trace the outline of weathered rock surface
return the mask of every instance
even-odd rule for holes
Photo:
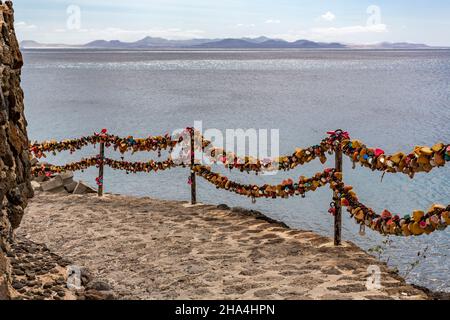
[[[12,299],[17,300],[98,300],[114,299],[114,295],[111,292],[112,288],[109,284],[103,281],[93,279],[89,274],[88,270],[80,267],[80,288],[76,289],[69,289],[69,279],[68,266],[74,267],[70,261],[54,253],[45,245],[36,243],[19,236],[12,245],[8,255],[12,265],[12,286],[16,292],[12,293]]]
[[[32,176],[32,186],[34,191],[42,191],[52,193],[75,194],[79,195],[93,193],[97,193],[97,190],[82,181],[78,181],[74,180],[74,174],[72,171],[68,171],[59,173],[50,173],[52,170],[48,170],[46,174],[42,174],[40,173]],[[32,165],[31,166],[33,172],[36,169],[36,173],[40,171],[39,168],[43,167],[50,169],[53,165],[49,163],[45,162],[40,162],[39,159],[33,157],[31,160]]]
[[[73,181],[69,183],[64,186],[65,190],[69,193],[73,193],[78,184],[76,181]]]
[[[41,188],[44,190],[42,191],[51,192],[57,192],[61,190],[64,190],[64,182],[61,176],[56,176],[56,177],[51,179],[48,181],[41,183]]]
[[[95,192],[97,191],[90,187],[86,184],[84,182],[80,181],[81,182],[78,182],[73,192],[73,194],[82,195],[80,194],[93,193],[97,193]]]
[[[74,181],[74,172],[68,171],[63,173],[48,175],[41,175],[32,177],[31,185],[34,191],[42,191],[52,193],[75,194],[79,195],[93,193],[97,193],[97,190],[91,187],[87,184],[82,181]],[[44,163],[40,163],[36,158],[32,158],[33,167],[48,166],[49,168],[52,164]]]
[[[16,37],[14,27],[14,16],[11,1],[0,2],[0,73],[1,77],[0,92],[0,299],[8,299],[14,291],[11,285],[11,268],[8,253],[10,249],[10,243],[13,237],[13,229],[18,227],[22,219],[28,198],[33,197],[33,190],[30,183],[30,163],[28,147],[29,143],[26,128],[27,124],[24,114],[23,92],[20,86],[21,78],[22,57]]]

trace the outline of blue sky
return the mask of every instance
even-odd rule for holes
[[[148,36],[163,37],[173,39],[238,37],[263,35],[289,40],[308,39],[320,41],[337,41],[349,43],[374,43],[384,41],[398,42],[403,41],[450,46],[450,1],[446,0],[389,0],[276,0],[133,0],[123,1],[101,0],[15,0],[14,4],[16,15],[16,28],[20,40],[36,40],[41,42],[78,44],[98,39],[132,41]]]

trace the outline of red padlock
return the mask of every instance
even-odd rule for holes
[[[335,216],[336,214],[336,210],[335,203],[333,202],[331,203],[330,204],[330,209],[328,211],[331,215]]]
[[[350,205],[349,201],[345,198],[342,198],[341,201],[341,205],[345,207],[349,207]]]

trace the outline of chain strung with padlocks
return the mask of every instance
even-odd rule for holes
[[[145,138],[135,138],[131,136],[124,138],[108,134],[106,129],[104,129],[99,133],[95,133],[91,136],[82,137],[78,139],[65,140],[58,142],[53,140],[40,143],[35,143],[30,146],[30,150],[36,158],[41,158],[46,156],[46,153],[52,152],[55,156],[56,152],[69,151],[72,153],[89,145],[96,145],[101,143],[105,143],[105,147],[111,147],[122,154],[129,151],[133,153],[143,151],[156,151],[159,156],[162,150],[167,150],[172,151],[175,146],[182,141],[174,140],[167,134],[163,136],[156,136]]]
[[[275,159],[258,159],[250,156],[242,157],[237,156],[236,153],[227,151],[222,148],[215,147],[211,141],[204,138],[201,132],[192,128],[188,128],[174,138],[179,139],[187,148],[186,144],[190,144],[190,139],[185,138],[193,135],[194,146],[196,151],[202,152],[202,156],[211,164],[219,164],[230,170],[238,170],[241,172],[254,172],[258,174],[262,172],[270,172],[278,170],[288,171],[300,166],[311,162],[316,159],[319,159],[323,165],[327,160],[326,153],[330,153],[332,146],[329,142],[329,138],[324,139],[320,144],[304,148],[297,148],[293,154],[276,157]]]
[[[359,234],[363,235],[366,226],[384,235],[408,236],[415,235],[429,234],[437,230],[445,230],[450,223],[450,205],[446,207],[441,205],[434,204],[426,213],[418,210],[414,211],[412,215],[406,215],[401,218],[399,215],[394,215],[386,209],[381,215],[376,214],[372,209],[359,202],[358,197],[351,186],[346,186],[342,181],[342,173],[334,171],[336,169],[326,169],[323,173],[318,173],[310,178],[300,177],[298,181],[294,183],[293,179],[288,179],[277,185],[246,185],[235,182],[217,173],[211,172],[210,168],[198,165],[193,168],[195,173],[220,189],[226,190],[240,195],[249,197],[253,199],[262,198],[287,198],[298,195],[304,197],[307,192],[314,191],[328,184],[335,193],[342,206],[346,207],[351,216],[361,226]],[[331,202],[329,213],[333,215],[336,213],[335,203]]]
[[[126,171],[126,173],[136,173],[141,172],[145,173],[163,171],[177,167],[186,167],[182,164],[176,163],[170,159],[163,161],[155,161],[151,160],[146,162],[133,162],[123,161],[106,158],[102,161],[99,156],[85,159],[80,161],[71,163],[61,166],[43,164],[32,168],[32,175],[37,176],[44,175],[49,176],[68,171],[83,171],[91,167],[99,167],[102,163],[107,166],[115,170],[119,170]]]
[[[416,146],[412,152],[408,154],[400,152],[390,155],[386,155],[383,149],[375,148],[369,148],[358,140],[344,140],[341,145],[343,153],[347,155],[354,164],[358,163],[365,167],[375,170],[391,173],[401,173],[406,174],[413,178],[416,173],[423,172],[427,173],[437,167],[444,167],[450,160],[450,146],[443,143],[436,144],[432,147],[420,146]]]
[[[300,196],[305,197],[306,193],[312,191],[316,191],[317,189],[329,184],[334,169],[327,169],[323,172],[317,173],[312,177],[308,178],[303,176],[296,181],[289,179],[284,180],[281,184],[275,185],[266,184],[262,186],[245,184],[241,184],[230,180],[226,177],[211,171],[211,168],[206,166],[196,165],[192,170],[197,175],[203,178],[210,183],[214,185],[217,189],[221,189],[254,199],[261,198],[288,198],[294,196]]]
[[[412,179],[417,172],[430,172],[433,168],[445,166],[450,160],[450,146],[443,143],[436,144],[432,147],[416,146],[414,151],[408,154],[398,152],[392,155],[386,155],[382,149],[376,148],[369,148],[358,140],[351,140],[348,132],[340,130],[328,132],[329,136],[316,145],[304,148],[297,148],[293,154],[272,159],[258,159],[251,157],[238,157],[234,152],[228,152],[221,148],[214,147],[211,141],[207,140],[197,131],[192,128],[188,128],[181,134],[173,138],[168,135],[145,138],[135,138],[131,136],[124,138],[108,134],[106,129],[91,136],[70,140],[64,140],[60,142],[52,141],[47,141],[40,144],[36,143],[30,146],[30,150],[38,158],[45,157],[45,152],[58,152],[67,151],[74,152],[88,145],[95,145],[103,142],[107,148],[111,147],[123,154],[128,151],[134,152],[145,151],[157,151],[160,157],[162,149],[171,151],[180,143],[190,143],[190,139],[186,139],[186,135],[194,134],[194,143],[197,149],[202,151],[211,164],[222,164],[229,169],[234,169],[244,172],[254,172],[258,173],[266,171],[282,170],[286,171],[311,162],[318,158],[323,165],[327,160],[327,154],[332,154],[336,148],[341,148],[344,154],[348,156],[354,164],[358,163],[365,167],[375,170],[391,173],[401,173],[408,174]]]
[[[413,178],[416,172],[430,172],[433,168],[445,166],[450,160],[450,145],[439,143],[431,147],[416,146],[410,154],[400,152],[387,156],[383,150],[376,148],[369,148],[358,140],[351,140],[347,132],[340,130],[328,132],[328,136],[318,145],[302,149],[298,148],[293,155],[263,160],[247,157],[241,158],[220,148],[215,148],[210,141],[203,139],[202,135],[189,127],[184,133],[189,135],[189,139],[180,136],[174,139],[168,135],[137,139],[132,137],[122,138],[108,134],[106,129],[89,137],[59,142],[51,141],[33,145],[29,148],[37,158],[44,157],[46,152],[58,152],[66,150],[73,152],[89,144],[104,143],[106,147],[112,147],[120,152],[156,151],[167,150],[172,151],[177,144],[190,142],[192,136],[197,149],[207,154],[211,162],[224,164],[228,169],[236,169],[242,172],[261,172],[265,170],[289,170],[317,159],[323,163],[327,162],[326,153],[330,154],[340,149],[350,158],[354,164],[358,163],[373,170],[391,173],[404,173]],[[366,226],[384,235],[404,236],[429,234],[437,230],[444,230],[450,224],[450,206],[434,205],[426,212],[417,210],[413,214],[401,217],[386,210],[380,215],[360,202],[352,187],[342,183],[342,174],[334,169],[328,169],[309,178],[301,177],[295,182],[291,179],[284,180],[281,184],[275,185],[266,184],[262,186],[237,183],[217,173],[212,172],[210,167],[195,164],[192,168],[193,172],[218,188],[249,197],[254,201],[258,198],[288,198],[294,196],[304,196],[308,193],[328,184],[335,193],[342,206],[346,207],[350,214],[361,227],[361,234]],[[106,165],[116,170],[123,170],[129,173],[162,171],[181,166],[186,167],[185,162],[174,162],[171,157],[164,161],[131,162],[115,160],[98,156],[61,166],[43,165],[32,168],[32,175],[50,175],[67,171],[79,171],[95,166]],[[330,214],[337,213],[334,201],[330,206]],[[97,185],[103,185],[101,178],[97,178]],[[188,159],[192,156],[189,150]]]
[[[346,207],[351,216],[361,227],[361,233],[367,225],[367,227],[384,235],[409,236],[413,235],[418,236],[424,234],[429,234],[437,230],[445,230],[450,223],[450,205],[446,207],[442,205],[433,204],[427,212],[416,210],[410,215],[405,215],[402,217],[385,209],[381,214],[377,214],[374,210],[361,203],[354,191],[352,186],[346,186],[342,181],[342,177],[337,172],[333,177],[329,187],[334,191],[343,207]],[[334,203],[329,212],[333,212]]]

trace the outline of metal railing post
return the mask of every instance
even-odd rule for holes
[[[196,175],[194,171],[195,161],[195,141],[194,136],[195,132],[193,128],[190,133],[191,135],[191,149],[191,167],[190,165],[191,173],[190,179],[191,185],[191,204],[194,205],[197,203],[196,192]]]
[[[335,210],[334,233],[334,246],[341,246],[342,222],[342,209],[341,200],[336,192],[334,193],[335,203]],[[336,172],[342,173],[343,167],[343,154],[340,141],[339,140],[339,144],[335,148],[335,168]]]
[[[106,143],[102,142],[100,144],[100,159],[101,161],[99,167],[98,186],[98,196],[101,197],[103,196],[103,191],[104,191],[103,187],[104,181],[104,163],[105,155],[104,157],[105,149],[105,144]]]

